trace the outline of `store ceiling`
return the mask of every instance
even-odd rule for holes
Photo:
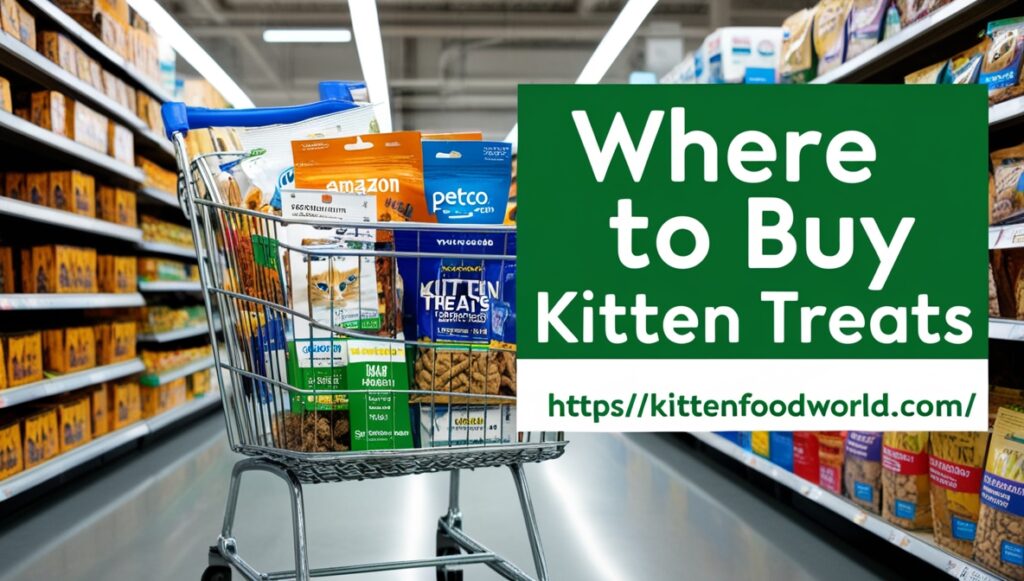
[[[396,115],[451,115],[458,113],[501,117],[500,126],[514,117],[516,85],[523,82],[572,82],[622,7],[624,0],[377,0]],[[261,35],[266,28],[350,26],[346,0],[161,0],[164,4],[259,105],[278,105],[315,100],[317,81],[324,79],[362,78],[354,43],[317,45],[263,43]],[[683,50],[692,50],[713,27],[728,25],[777,25],[795,10],[814,0],[662,0],[607,75],[607,81],[625,81],[631,70],[665,68],[666,62],[651,62],[648,39],[683,39]]]

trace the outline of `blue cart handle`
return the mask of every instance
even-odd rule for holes
[[[197,129],[215,127],[253,127],[296,122],[357,107],[354,102],[338,99],[330,99],[302,105],[281,107],[238,109],[214,109],[198,107],[189,107],[180,102],[168,102],[163,104],[161,111],[166,134],[169,139],[177,132],[186,135],[190,129]]]

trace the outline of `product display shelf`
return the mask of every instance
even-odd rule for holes
[[[143,120],[122,105],[102,93],[70,72],[63,69],[58,65],[12,36],[7,34],[0,34],[0,55],[4,68],[12,70],[38,83],[48,89],[57,90],[75,100],[81,100],[89,107],[132,130],[135,134],[137,140],[159,149],[170,155],[169,142],[150,130]]]
[[[879,516],[867,512],[847,501],[746,450],[718,435],[706,432],[692,434],[696,439],[805,497],[823,507],[851,521],[921,560],[958,579],[974,581],[1000,581],[1001,577],[958,555],[948,552],[934,544],[931,535],[907,531],[889,523]]]
[[[991,129],[996,130],[1015,125],[1017,122],[1024,121],[1024,97],[1018,97],[994,105],[989,108],[989,123]]]
[[[1016,248],[1024,247],[1024,224],[1012,224],[1014,225],[996,226],[990,227],[989,232],[989,250]]]
[[[117,294],[109,293],[107,294],[0,294],[0,311],[19,310],[45,310],[113,308],[134,307],[145,306],[145,301],[140,293],[129,293]]]
[[[176,207],[180,207],[180,203],[176,194],[155,188],[151,187],[144,187],[139,190],[139,193],[151,199]]]
[[[162,254],[180,257],[193,258],[198,257],[194,248],[187,248],[175,245],[164,243],[147,241],[143,240],[138,245],[139,249],[146,252],[157,254]]]
[[[142,88],[162,102],[170,100],[170,97],[158,83],[140,73],[120,55],[115,52],[58,7],[48,0],[20,0],[21,4],[32,6],[53,21],[61,30],[66,35],[82,48],[86,48],[99,56],[104,68],[109,68],[120,77]]]
[[[208,410],[220,403],[220,394],[218,390],[212,390],[202,396],[152,418],[144,420],[100,437],[79,447],[59,455],[40,465],[14,475],[0,482],[0,502],[7,500],[66,472],[143,437],[157,432],[181,420]]]
[[[1014,341],[1024,341],[1024,321],[1019,320],[996,318],[990,318],[989,325],[989,338]]]
[[[141,241],[142,233],[140,229],[116,224],[98,219],[10,198],[0,197],[0,214],[102,236],[135,242]]]
[[[166,343],[188,338],[205,335],[209,332],[209,327],[206,323],[199,325],[195,325],[179,329],[157,333],[139,333],[137,339],[141,342]],[[215,321],[214,326],[214,332],[220,332],[220,324]]]
[[[0,390],[0,409],[6,408],[85,387],[124,377],[145,371],[145,367],[140,359],[135,358],[130,360],[54,377],[21,386]]]
[[[198,292],[202,289],[200,281],[140,281],[138,284],[140,291],[148,293],[153,292]]]
[[[917,21],[908,25],[905,29],[831,71],[814,79],[812,83],[816,84],[862,82],[899,64],[912,52],[919,52],[947,38],[951,35],[971,27],[978,27],[980,22],[997,11],[1012,4],[1014,0],[955,0]]]
[[[140,380],[140,384],[146,387],[156,387],[197,372],[212,368],[214,364],[214,360],[212,355],[200,358],[176,368],[157,373],[147,373],[141,376]]]
[[[0,140],[6,142],[5,148],[14,146],[24,151],[29,151],[40,154],[50,161],[66,161],[75,168],[105,176],[111,176],[138,184],[143,182],[145,178],[142,170],[132,165],[125,164],[103,153],[98,152],[72,140],[47,130],[4,110],[0,110]]]

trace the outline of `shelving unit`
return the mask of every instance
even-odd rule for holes
[[[214,365],[213,355],[201,358],[176,368],[158,373],[149,373],[145,374],[141,377],[140,382],[143,386],[150,387],[155,387],[185,377],[194,373],[212,368]]]
[[[145,367],[140,359],[134,358],[130,360],[98,367],[82,371],[45,379],[41,381],[0,391],[0,409],[9,407],[55,395],[61,394],[77,389],[129,376],[144,371]]]
[[[1000,249],[1019,248],[1024,247],[1024,224],[1011,225],[990,227],[989,234],[989,250]]]
[[[859,525],[868,531],[888,541],[897,547],[958,579],[977,581],[998,581],[1002,578],[955,554],[948,552],[934,544],[931,535],[910,532],[890,524],[879,516],[866,512],[853,504],[791,473],[713,433],[702,432],[692,434],[696,439],[825,508]]]
[[[167,281],[145,282],[138,283],[141,292],[149,293],[164,292],[200,292],[202,289],[200,281]]]
[[[189,258],[196,258],[197,255],[195,249],[189,249],[170,244],[155,242],[141,241],[138,246],[141,251],[156,254],[161,254]]]
[[[181,420],[201,414],[220,403],[220,391],[211,392],[157,416],[136,423],[96,439],[75,449],[64,453],[40,465],[12,476],[0,482],[0,503],[13,497],[112,451],[159,431]]]
[[[996,318],[991,318],[989,324],[989,338],[1014,341],[1024,341],[1024,321]]]
[[[137,293],[126,293],[124,294],[0,294],[0,311],[21,310],[50,310],[83,309],[118,308],[144,306],[145,302],[141,294]]]
[[[138,338],[139,342],[167,343],[193,337],[205,335],[209,332],[209,325],[203,324],[159,333],[139,333]],[[215,322],[214,327],[215,332],[220,332],[220,325]]]
[[[178,198],[175,194],[154,188],[150,187],[144,187],[139,190],[139,193],[149,198],[174,207],[180,207],[180,203]]]
[[[134,242],[140,242],[142,238],[142,233],[140,229],[117,224],[98,219],[76,214],[10,198],[0,197],[0,214],[16,217],[36,222],[107,237]]]

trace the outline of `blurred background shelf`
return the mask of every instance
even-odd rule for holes
[[[63,375],[21,386],[0,390],[0,409],[9,407],[50,396],[62,393],[143,372],[145,368],[140,359],[135,358],[130,360]]]
[[[40,310],[83,309],[137,307],[145,305],[145,301],[140,293],[125,293],[123,294],[0,294],[0,311],[9,310]]]

